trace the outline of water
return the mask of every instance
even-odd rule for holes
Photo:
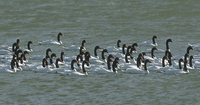
[[[36,0],[32,1],[20,0],[14,0],[10,1],[6,0],[0,0],[0,45],[11,45],[17,38],[21,38],[21,46],[25,47],[26,43],[31,39],[34,43],[33,50],[35,51],[30,55],[41,55],[45,53],[45,49],[49,47],[57,54],[64,50],[60,47],[54,46],[40,46],[36,43],[40,41],[50,39],[56,39],[55,35],[59,32],[64,33],[64,37],[61,40],[65,46],[70,46],[71,44],[80,45],[81,40],[86,39],[88,43],[86,45],[87,48],[91,53],[94,46],[99,45],[103,47],[114,45],[118,39],[122,39],[123,43],[129,44],[150,40],[153,35],[157,35],[159,38],[158,43],[160,44],[159,48],[165,49],[165,40],[168,38],[172,38],[174,42],[170,46],[172,53],[176,56],[180,56],[184,54],[188,43],[194,44],[199,42],[200,36],[199,11],[200,9],[198,0],[194,0],[190,1],[186,0],[146,0],[148,1],[140,0],[109,0],[111,1],[105,0],[67,0],[63,1],[57,0],[46,1]],[[197,69],[188,74],[182,75],[168,75],[157,73],[151,73],[147,75],[126,74],[120,73],[116,75],[90,75],[86,77],[76,76],[62,76],[55,74],[41,73],[25,72],[21,72],[13,74],[5,73],[0,73],[0,103],[3,104],[80,104],[92,105],[97,104],[105,105],[112,104],[158,104],[173,104],[186,105],[191,104],[196,105],[200,104],[199,96],[199,70]],[[65,51],[67,56],[77,55],[77,51],[69,52]],[[198,54],[198,52],[192,51],[192,55]],[[146,47],[138,49],[141,51]]]

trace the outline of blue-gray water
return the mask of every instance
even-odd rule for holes
[[[22,47],[25,47],[26,43],[30,40],[34,41],[33,53],[28,56],[45,54],[45,49],[48,47],[52,48],[53,52],[58,54],[62,51],[65,51],[67,57],[79,53],[77,52],[68,52],[57,46],[39,46],[37,42],[49,39],[55,39],[58,32],[64,33],[64,37],[61,39],[65,47],[72,44],[79,45],[83,39],[87,40],[86,48],[90,51],[97,45],[104,47],[114,45],[118,39],[122,39],[123,43],[131,44],[135,42],[140,42],[150,40],[153,35],[157,35],[159,37],[158,41],[159,47],[165,49],[165,40],[168,38],[172,38],[174,42],[170,46],[172,53],[176,56],[180,56],[184,54],[188,43],[194,44],[199,42],[200,38],[199,33],[200,35],[200,9],[199,5],[200,1],[196,0],[122,0],[53,0],[49,1],[45,0],[36,0],[32,1],[22,0],[0,0],[0,44],[11,46],[13,42],[15,42],[17,38],[20,38]],[[174,75],[167,75],[160,73],[151,73],[147,75],[130,74],[104,75],[74,76],[61,76],[56,74],[25,72],[19,72],[14,74],[6,73],[0,73],[0,104],[66,104],[70,105],[75,104],[83,104],[87,105],[102,104],[100,105],[116,104],[120,105],[125,104],[155,104],[159,105],[161,104],[196,105],[200,105],[200,92],[199,85],[200,78],[198,69],[195,69],[188,74]],[[192,51],[191,54],[195,55],[199,52]]]

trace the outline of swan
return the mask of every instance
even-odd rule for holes
[[[170,58],[169,60],[167,56],[164,56],[162,62],[162,68],[159,69],[160,71],[166,74],[176,74],[189,73],[188,69],[187,71],[187,67],[186,64],[187,66],[187,61],[186,61],[181,58],[179,61],[178,68],[179,66],[178,70],[176,67],[169,64],[168,68],[167,66],[166,68],[165,61],[166,60],[168,60],[168,63],[170,63]],[[184,66],[183,70],[181,70],[182,68],[181,63],[184,62]]]
[[[32,41],[28,41],[27,47],[28,48],[23,50],[28,52],[29,52],[29,53],[33,51],[30,46],[32,46],[30,45],[34,43]]]
[[[35,56],[31,56],[30,59],[33,60],[42,60],[45,56],[39,55],[33,55]],[[50,58],[49,53],[53,51],[49,48],[46,50],[46,57],[46,58]]]
[[[189,70],[187,68],[187,61],[183,61],[183,59],[180,59],[179,62],[179,69],[174,68],[173,66],[169,68],[165,68],[164,71],[165,74],[182,74],[189,73]],[[184,67],[182,71],[182,69],[181,62],[184,62]]]
[[[18,61],[16,59],[12,59],[10,65],[10,67],[7,67],[7,66],[3,68],[1,69],[3,69],[7,72],[14,73],[20,71],[22,71],[22,69],[19,65]],[[15,68],[15,66],[16,66],[16,67]]]
[[[120,61],[120,66],[119,64],[120,69],[124,70],[125,69],[129,67],[131,65],[133,64],[131,63],[130,62],[128,59],[129,56],[132,60],[133,58],[132,54],[131,54],[127,52],[125,55],[125,61],[121,60]]]
[[[62,41],[60,40],[60,36],[65,36],[61,33],[62,32],[58,33],[57,37],[57,41],[53,40],[48,40],[40,42],[38,43],[41,45],[62,45]]]
[[[24,53],[23,51],[20,57],[19,58],[19,62],[20,60],[19,66],[21,67],[25,66],[28,62],[27,58],[26,60],[26,55],[29,54],[28,51],[24,51]]]
[[[49,59],[51,67],[51,68],[55,68],[56,65],[54,64],[53,59],[54,58],[56,58],[57,57],[55,53],[52,53]]]
[[[152,42],[148,41],[146,41],[139,43],[139,46],[154,46],[152,47],[157,46],[158,46],[156,42],[157,36],[153,36],[152,38]]]
[[[69,47],[64,47],[64,49],[68,51],[73,50],[79,50],[81,48],[79,47],[76,46],[76,45],[72,45]],[[82,47],[86,50],[85,46],[86,40],[83,40],[81,44],[81,46]]]
[[[166,65],[165,64],[166,62],[170,62],[167,55],[166,55],[160,60],[159,58],[156,62],[156,60],[152,61],[152,66],[149,67],[149,71],[155,71],[160,72],[161,71],[162,73],[162,67],[163,69]],[[161,62],[160,63],[160,61],[161,61]]]
[[[116,73],[117,73],[117,70],[120,59],[119,59],[117,56],[113,62],[112,67],[113,72]]]
[[[106,62],[105,55],[105,53],[108,53],[108,50],[107,49],[103,49],[102,54],[102,59],[105,63]]]
[[[144,62],[144,56],[147,55],[143,52],[144,53],[141,53],[138,55],[136,64],[138,68],[140,68],[142,63],[143,60]]]
[[[82,69],[83,73],[76,71],[76,70],[73,65],[75,65],[73,64],[78,62],[76,60],[72,60],[71,66],[71,70],[68,68],[61,68],[59,69],[58,67],[57,72],[58,73],[62,75],[88,75],[87,71],[85,69],[85,65],[89,66],[89,62],[85,61],[83,61],[82,65]]]
[[[194,49],[193,48],[192,46],[188,46],[186,50],[186,54],[189,54],[190,56],[190,51]],[[175,59],[173,60],[179,60],[177,59],[182,58],[182,56],[177,56],[173,58]]]
[[[58,63],[61,65],[64,65],[65,64],[65,60],[64,59],[65,53],[62,51],[60,55],[60,59],[62,61]]]
[[[125,54],[125,48],[127,48],[126,44],[123,44],[122,50],[122,54],[126,55]]]
[[[98,47],[100,46],[95,46],[94,51],[94,56],[97,58],[99,58],[97,54],[97,50],[102,48]]]
[[[124,58],[126,53],[125,48],[127,48],[126,44],[124,44],[123,43],[122,50],[121,52],[114,52],[110,53],[113,54],[115,56],[119,58]]]
[[[138,44],[137,43],[133,43],[132,46],[132,47],[130,51],[131,55],[134,51],[134,53],[137,53],[136,47],[138,47]]]
[[[98,58],[99,57],[95,58],[97,57],[92,57],[89,52],[86,52],[85,55],[85,60],[91,63],[92,64],[103,64],[105,63]]]
[[[91,72],[89,73],[92,74],[90,73],[95,74],[113,74],[114,73],[111,69],[111,62],[113,62],[113,60],[111,60],[115,57],[111,54],[107,57],[107,67],[104,65],[96,65],[94,69],[93,67]]]
[[[96,64],[96,63],[100,64],[104,64],[104,62],[100,60],[97,54],[97,50],[99,49],[103,49],[98,46],[97,45],[94,49],[94,56],[96,57],[90,56],[92,55],[88,52],[85,52],[85,60],[91,63],[92,64]]]
[[[42,65],[39,64],[38,66],[38,64],[36,65],[31,66],[29,69],[30,70],[32,70],[36,73],[46,73],[52,70],[52,69],[48,67],[48,58],[43,58],[42,63]]]
[[[142,74],[147,73],[148,75],[149,71],[147,69],[147,63],[151,63],[151,61],[147,59],[146,59],[144,63],[144,70],[141,69],[134,65],[129,67],[129,68],[126,69],[126,73],[131,73],[138,74]]]
[[[76,58],[76,56],[72,56],[72,57],[63,57],[63,61],[69,62]],[[84,55],[86,53],[84,52],[86,49],[82,45],[79,50],[80,53],[79,53],[80,55]],[[62,62],[59,62],[60,65]],[[63,53],[65,53],[63,52]],[[64,55],[65,55],[65,54]],[[61,59],[62,60],[62,59]]]
[[[118,40],[117,42],[117,46],[108,46],[106,49],[110,52],[122,52],[122,48],[120,48],[120,46],[121,40]]]
[[[186,67],[191,70],[192,69],[194,69],[195,65],[194,67],[193,62],[194,57],[191,55],[189,58],[189,66]]]
[[[146,56],[143,58],[148,59],[150,59],[148,60],[154,61],[156,58],[154,54],[155,51],[159,49],[155,48],[157,47],[153,47],[151,50],[151,58],[150,56]]]
[[[78,69],[81,70],[81,68],[82,70],[81,65],[83,61],[83,56],[84,55],[80,54],[79,55],[78,54],[76,58]]]

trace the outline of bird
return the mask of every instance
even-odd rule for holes
[[[53,40],[46,40],[38,43],[40,44],[38,45],[62,45],[62,41],[60,40],[61,36],[64,36],[60,31],[57,36],[57,41]]]

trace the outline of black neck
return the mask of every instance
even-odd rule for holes
[[[24,53],[23,55],[22,53],[19,59],[21,64],[23,64]]]
[[[117,47],[120,48],[120,41],[117,41]]]
[[[56,61],[56,68],[59,68],[58,62],[59,62],[58,58]]]
[[[98,56],[97,53],[97,49],[99,48],[95,48],[94,51],[94,55],[97,56]]]
[[[152,48],[151,53],[152,58],[156,57],[154,55],[154,48],[153,50]]]
[[[26,61],[26,55],[25,53],[23,57],[25,59],[22,59]]]
[[[190,54],[190,50],[191,49],[187,48],[187,54]]]
[[[117,62],[116,60],[115,60],[112,65],[113,72],[116,72]]]
[[[102,59],[105,60],[105,51],[102,51]]]
[[[49,57],[50,57],[49,54],[50,51],[47,50],[46,52],[46,56]]]
[[[16,49],[19,49],[20,45],[20,40],[18,38],[16,44]]]
[[[193,59],[194,58],[190,57],[189,62],[190,67],[193,67],[192,61]]]
[[[187,62],[187,56],[188,58],[187,54],[185,54],[184,59],[185,62]]]
[[[187,48],[187,54],[190,54],[190,50],[192,50],[192,47],[191,46]]]
[[[64,57],[62,56],[64,56],[61,52],[61,57],[60,58],[62,62],[64,61]]]
[[[76,61],[77,60],[72,60],[71,63],[71,69],[74,70],[74,64]]]
[[[11,64],[11,69],[14,69],[15,63],[14,59],[12,59]]]
[[[85,55],[85,61],[89,62],[90,56],[91,55]]]
[[[167,40],[166,45],[166,49],[168,52],[169,48],[169,42]]]
[[[54,59],[50,58],[50,64],[53,64],[53,60]]]
[[[82,45],[83,48],[85,44],[85,43],[83,40]]]
[[[165,63],[166,57],[163,57],[162,62],[162,67],[165,67]]]
[[[45,60],[45,57],[42,61],[42,66],[45,67],[46,58]]]
[[[184,69],[182,70],[187,71],[187,61],[185,61],[184,64]]]
[[[30,44],[32,43],[28,43],[27,48],[28,46],[28,50],[31,50]]]
[[[169,66],[172,66],[172,62],[171,57],[168,57],[168,60]]]
[[[85,66],[84,66],[86,63],[86,61],[83,61],[82,66],[83,73],[86,73]]]
[[[59,43],[60,41],[60,36],[62,35],[58,34],[57,39]]]
[[[20,44],[20,40],[18,38],[16,43],[17,43],[18,46]]]
[[[81,48],[80,46],[79,54],[82,54],[83,52],[82,46]]]
[[[12,47],[12,51],[15,52],[16,50],[16,45],[18,44],[14,43],[13,43]]]
[[[13,55],[12,59],[16,59],[16,54],[13,54]]]
[[[130,51],[129,51],[131,48],[131,46],[128,46],[127,51],[126,53],[130,53]]]
[[[19,68],[19,64],[17,60],[15,60],[15,61],[17,68]]]
[[[125,58],[126,63],[129,63],[128,59],[129,53],[126,53]]]
[[[19,52],[17,50],[16,57],[17,62],[19,59]]]
[[[179,69],[182,69],[182,63],[181,65],[182,61],[180,59],[179,62]]]
[[[111,61],[109,58],[107,61],[108,70],[111,70],[111,63],[110,65]]]
[[[142,57],[138,56],[137,61],[137,67],[140,68],[141,64],[141,58]]]
[[[48,66],[48,63],[46,58],[45,57],[42,61],[42,66],[44,67]]]
[[[125,47],[127,46],[123,45],[122,49],[122,53],[125,54]]]
[[[81,61],[80,53],[79,55],[77,55],[76,59],[78,62],[80,58]]]
[[[152,39],[153,44],[156,44],[154,36]]]
[[[109,64],[113,61],[112,60],[111,58],[114,56],[110,55],[107,57],[107,62],[108,70],[111,70],[111,64]]]
[[[145,62],[144,65],[144,70],[148,71],[147,70],[147,62]]]

